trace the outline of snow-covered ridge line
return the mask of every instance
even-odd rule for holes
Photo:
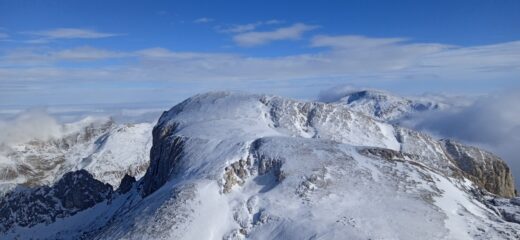
[[[226,92],[215,93],[201,94],[184,101],[161,116],[154,132],[154,139],[160,139],[157,144],[165,144],[164,137],[175,136],[189,136],[198,135],[202,129],[191,128],[195,125],[212,125],[212,122],[225,121],[235,114],[237,109],[242,111],[242,118],[255,124],[243,128],[253,127],[266,129],[258,133],[262,136],[275,136],[286,135],[306,138],[327,139],[357,146],[380,147],[422,157],[434,155],[435,159],[424,159],[423,164],[449,175],[453,174],[452,168],[459,168],[461,162],[466,165],[471,164],[474,168],[464,167],[459,169],[469,175],[474,176],[474,180],[488,191],[502,196],[511,197],[516,195],[511,173],[507,165],[498,157],[490,153],[480,150],[483,154],[473,156],[466,154],[462,156],[454,156],[449,147],[455,144],[463,148],[467,151],[476,151],[475,149],[452,141],[438,141],[427,135],[403,128],[380,122],[364,115],[335,105],[316,102],[304,102],[273,96]],[[155,170],[154,174],[147,174],[150,178],[163,179],[156,183],[152,180],[151,189],[159,187],[161,181],[166,182],[169,176],[163,176],[159,170]],[[213,138],[211,132],[219,129],[209,129],[200,136],[208,140]],[[201,122],[194,122],[185,120],[186,113],[195,119],[205,119]],[[160,157],[165,158],[164,154],[156,156],[152,148],[152,163]],[[170,169],[177,160],[172,160],[170,168],[162,165],[161,169]],[[485,175],[481,173],[484,168],[494,173]],[[152,166],[152,171],[159,167]],[[206,114],[203,117],[197,114]]]

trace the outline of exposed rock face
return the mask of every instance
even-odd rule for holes
[[[117,188],[117,192],[122,193],[126,193],[131,190],[136,181],[135,177],[129,175],[125,175],[122,179],[118,189]]]
[[[177,126],[173,124],[164,123],[167,125],[162,125],[158,124],[153,130],[153,145],[150,154],[151,163],[144,177],[144,183],[142,191],[143,196],[147,196],[162,186],[170,177],[183,153],[184,138],[177,136],[173,136],[173,140],[170,140],[172,134],[175,130]]]
[[[520,197],[509,198],[505,198],[499,197],[495,195],[488,195],[481,191],[476,188],[473,192],[473,196],[477,198],[489,208],[493,210],[502,217],[502,219],[506,221],[515,223],[520,225]]]
[[[360,153],[367,156],[373,156],[388,160],[397,160],[404,159],[406,155],[401,152],[388,149],[380,148],[364,148],[360,150]]]
[[[497,156],[493,154],[474,147],[466,146],[451,140],[441,140],[446,153],[458,168],[469,175],[468,177],[478,185],[492,193],[496,194],[500,196],[510,198],[516,196],[516,191],[514,186],[514,182],[511,171],[505,162]]]
[[[520,224],[520,203],[519,205],[520,198],[505,199],[503,198],[488,198],[487,200],[489,204],[490,204],[497,209],[502,216],[504,220],[515,223]]]
[[[56,184],[51,187],[45,186],[32,189],[23,189],[9,193],[0,200],[0,231],[5,231],[16,225],[24,227],[31,226],[41,223],[49,223],[54,222],[57,218],[61,218],[73,215],[79,212],[111,198],[113,191],[111,186],[94,179],[91,174],[84,170],[80,170],[75,172],[70,172],[64,175]]]
[[[430,145],[436,146],[437,145],[441,146],[443,151],[438,157],[445,158],[452,162],[456,167],[447,168],[441,165],[431,165],[428,161],[428,155],[422,154],[409,149],[405,149],[398,151],[382,148],[362,148],[359,153],[369,156],[376,156],[383,159],[392,160],[410,159],[415,162],[420,162],[425,165],[444,172],[445,174],[456,176],[462,174],[484,189],[492,193],[502,197],[509,198],[516,196],[516,191],[514,185],[514,181],[510,170],[506,163],[497,156],[490,153],[474,147],[464,145],[451,140],[446,140],[436,141],[432,139]],[[429,154],[430,158],[434,154]]]

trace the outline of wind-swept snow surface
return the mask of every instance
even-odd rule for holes
[[[266,239],[519,239],[520,225],[505,220],[499,210],[487,203],[486,199],[499,199],[493,193],[506,197],[512,197],[508,188],[493,187],[511,173],[499,158],[488,158],[497,168],[497,178],[486,178],[486,182],[498,183],[480,187],[468,179],[479,179],[478,175],[469,170],[459,169],[460,160],[446,151],[445,144],[426,135],[384,123],[336,104],[303,102],[272,96],[222,92],[197,95],[184,101],[163,114],[154,129],[150,165],[144,177],[127,192],[117,191],[105,201],[68,217],[45,222],[35,222],[22,226],[12,226],[2,232],[4,238],[39,236],[46,239]],[[463,160],[479,165],[479,161],[470,157]]]

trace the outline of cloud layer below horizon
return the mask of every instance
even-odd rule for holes
[[[397,81],[419,84],[425,82],[466,83],[470,87],[472,82],[479,81],[499,83],[506,82],[516,82],[520,75],[520,41],[516,41],[478,46],[459,46],[436,43],[417,43],[405,38],[378,38],[354,35],[309,35],[319,26],[300,23],[283,25],[282,21],[271,20],[216,29],[220,33],[229,34],[238,47],[257,47],[277,41],[298,41],[306,46],[300,53],[271,56],[260,56],[240,54],[232,51],[204,52],[174,51],[160,46],[130,50],[118,50],[87,45],[60,47],[53,45],[34,45],[6,50],[0,53],[0,99],[3,104],[15,104],[36,95],[55,97],[63,95],[63,101],[79,101],[66,95],[97,95],[91,101],[110,97],[109,91],[102,93],[107,88],[115,94],[132,96],[147,91],[150,98],[160,95],[151,93],[158,89],[170,88],[170,93],[180,94],[184,97],[201,91],[225,89],[273,92],[283,88],[296,90],[304,85],[306,89],[326,88],[343,81],[355,81],[359,84],[368,83],[379,83],[390,84]],[[54,40],[111,38],[120,35],[85,29],[62,28],[39,31],[32,31],[24,33],[46,41]],[[257,30],[259,26],[269,26],[269,31]],[[93,93],[95,87],[101,90]]]

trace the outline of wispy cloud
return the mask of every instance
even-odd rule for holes
[[[350,35],[344,36],[337,36],[319,35],[312,38],[311,45],[315,47],[328,47],[337,49],[358,48],[370,48],[388,46],[398,44],[407,40],[403,38],[370,38],[363,36]]]
[[[235,24],[227,26],[218,26],[215,28],[218,32],[227,33],[241,33],[255,30],[257,28],[264,25],[269,25],[278,24],[282,23],[282,21],[274,19],[270,19],[272,20],[262,21],[258,21],[253,23],[241,24]]]
[[[226,54],[205,53],[197,52],[174,52],[169,50],[165,48],[149,48],[134,52],[130,55],[140,57],[144,60],[155,60],[159,61],[170,60],[177,60],[200,59],[207,59],[212,58],[218,56],[232,56],[234,55]]]
[[[192,22],[199,24],[207,23],[215,21],[214,20],[214,19],[206,17],[203,17],[201,18],[196,19]]]
[[[5,39],[9,38],[9,34],[0,32],[0,41],[1,39]]]
[[[112,37],[121,35],[121,34],[101,32],[89,29],[73,28],[57,28],[53,29],[38,31],[33,31],[22,32],[20,33],[36,37],[35,39],[31,39],[26,41],[28,43],[46,43],[53,40],[60,39],[95,39]]]
[[[308,25],[301,23],[297,23],[293,25],[288,27],[279,28],[272,31],[254,31],[242,33],[236,35],[232,38],[238,45],[246,47],[251,47],[266,44],[270,42],[284,40],[297,40],[301,38],[304,33],[312,30],[318,28],[318,26],[312,25]]]
[[[5,66],[40,66],[44,65],[47,66],[59,61],[90,61],[114,58],[131,57],[133,53],[112,51],[108,50],[95,48],[87,46],[80,47],[58,50],[50,50],[46,48],[41,49],[29,48],[16,49],[11,51],[0,58],[0,67]]]
[[[56,59],[63,60],[95,60],[100,59],[117,58],[126,57],[130,54],[123,52],[111,51],[107,50],[99,49],[91,47],[79,47],[77,48],[67,49],[59,51],[53,52],[51,56]]]
[[[311,42],[311,46],[316,47],[322,47],[326,49],[330,49],[329,53],[337,59],[329,64],[334,65],[339,65],[360,71],[364,71],[370,69],[378,69],[378,71],[403,71],[413,69],[416,71],[423,70],[428,64],[423,62],[432,57],[436,61],[439,59],[435,54],[443,52],[453,52],[449,50],[460,49],[469,50],[466,48],[457,48],[453,46],[443,44],[427,43],[411,43],[403,38],[370,38],[362,36],[349,35],[343,36],[334,36],[320,35],[312,38]],[[426,72],[437,73],[431,69]],[[436,62],[431,64],[433,66],[440,64]]]

